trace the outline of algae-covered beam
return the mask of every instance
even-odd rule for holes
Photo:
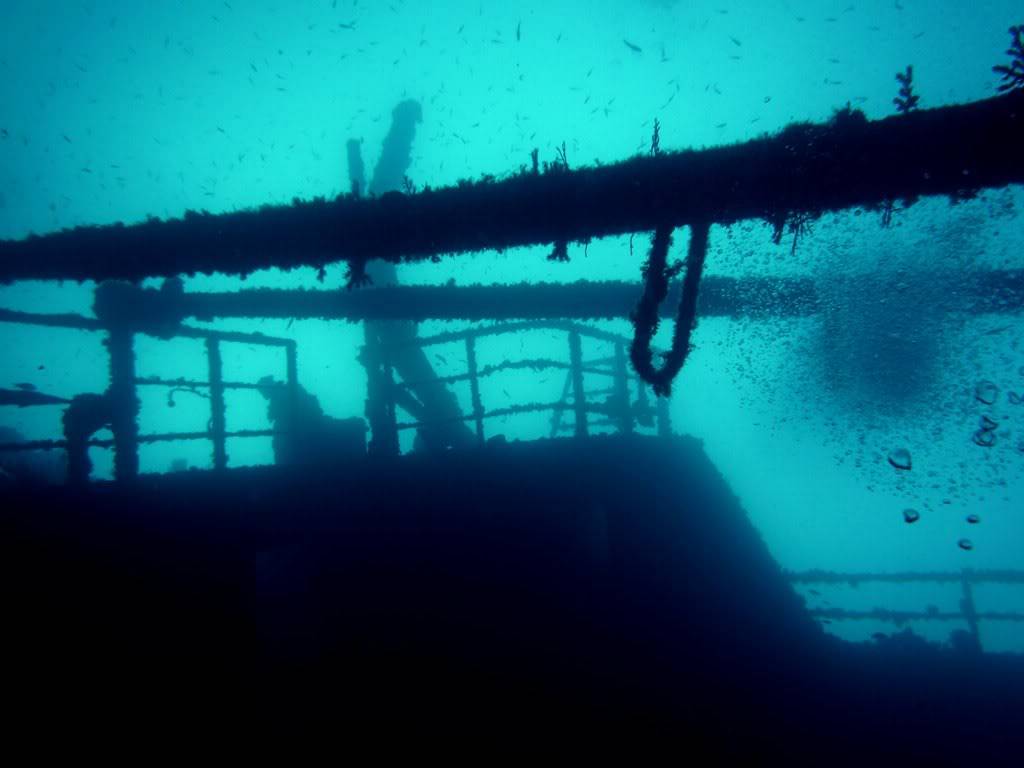
[[[855,110],[843,110],[825,124],[794,124],[775,135],[729,146],[639,157],[612,165],[572,169],[555,162],[539,173],[526,171],[500,181],[492,177],[410,195],[391,191],[378,198],[339,197],[215,215],[188,211],[182,219],[74,229],[0,244],[0,282],[22,279],[125,279],[216,272],[243,274],[265,267],[317,266],[344,259],[357,264],[370,258],[391,261],[427,259],[441,254],[575,241],[703,221],[724,224],[747,219],[768,219],[778,228],[821,213],[857,207],[881,207],[890,201],[930,195],[965,196],[982,189],[1024,182],[1024,88],[968,104],[908,112],[872,122]]]
[[[635,305],[638,289],[633,282],[578,282],[574,283],[507,284],[460,286],[390,286],[347,291],[257,289],[220,293],[186,293],[182,298],[182,316],[206,320],[217,318],[316,318],[352,321],[453,319],[474,320],[550,319],[554,318],[585,319],[627,318]],[[808,315],[818,310],[814,282],[808,279],[731,278],[707,277],[700,303],[702,315]],[[667,301],[660,308],[666,317],[676,311]]]
[[[255,289],[228,293],[185,293],[181,300],[180,316],[207,320],[219,318],[315,318],[352,321],[454,319],[470,320],[557,319],[591,320],[628,317],[636,302],[638,285],[625,282],[580,282],[564,284],[551,283],[474,286],[394,286],[345,291]],[[812,315],[821,310],[817,281],[810,278],[785,278],[706,276],[697,304],[701,317],[724,316],[740,318],[793,317]],[[956,293],[949,295],[941,311],[974,314],[1016,313],[1024,310],[1024,270],[992,270],[952,276],[942,272],[931,273],[926,278],[960,286]],[[659,307],[661,316],[672,316],[676,307],[671,299]],[[848,278],[852,284],[840,294],[858,290],[857,278]],[[670,299],[679,290],[674,287]]]

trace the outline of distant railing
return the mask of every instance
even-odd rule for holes
[[[129,402],[129,410],[133,415],[137,388],[143,386],[209,390],[211,415],[208,430],[192,432],[138,434],[134,417],[130,424],[115,418],[110,423],[113,439],[89,439],[83,444],[88,447],[114,448],[120,454],[117,466],[137,469],[138,445],[183,440],[210,439],[213,443],[213,469],[224,469],[227,463],[226,440],[230,437],[265,437],[281,433],[276,429],[226,431],[224,392],[229,389],[265,389],[263,384],[223,381],[221,347],[222,343],[239,343],[283,348],[286,353],[286,380],[282,386],[286,389],[293,409],[297,400],[297,353],[295,340],[267,336],[263,334],[219,331],[177,326],[167,338],[192,338],[205,340],[208,365],[208,379],[204,381],[134,376],[133,334],[120,338],[118,343],[109,345],[112,356],[131,357],[127,360],[111,361],[112,379],[120,372],[130,371],[131,375],[119,381],[120,387],[111,386],[106,393]],[[104,331],[103,327],[95,320],[77,315],[48,315],[0,310],[0,322],[95,331]],[[64,439],[0,443],[0,452],[67,449],[68,441]],[[126,461],[124,453],[132,454]]]
[[[486,441],[485,420],[523,413],[551,411],[550,437],[571,429],[577,437],[585,437],[592,427],[613,427],[626,434],[640,427],[656,427],[660,436],[672,433],[666,401],[648,398],[645,385],[631,370],[627,358],[628,339],[569,321],[513,322],[413,339],[407,343],[422,348],[454,341],[465,344],[467,369],[464,373],[432,378],[429,383],[445,385],[468,380],[472,399],[471,412],[446,419],[397,422],[394,408],[412,401],[414,390],[428,382],[396,381],[387,362],[387,349],[378,350],[383,365],[366,367],[370,377],[384,375],[384,386],[371,387],[371,392],[382,392],[389,400],[382,409],[368,408],[375,443],[398,447],[398,432],[448,422],[474,421],[478,442]],[[223,469],[227,464],[226,440],[233,437],[266,437],[281,434],[281,429],[226,430],[224,393],[231,389],[264,389],[264,385],[223,380],[221,345],[228,342],[284,347],[287,357],[287,378],[283,386],[294,411],[298,398],[296,341],[259,334],[208,330],[176,325],[159,338],[197,338],[205,341],[208,370],[206,380],[135,376],[134,335],[148,332],[125,324],[110,330],[97,320],[73,314],[42,314],[0,310],[0,322],[103,332],[109,335],[111,381],[105,396],[111,401],[110,439],[89,438],[74,445],[76,451],[91,447],[114,448],[116,478],[126,479],[137,475],[139,445],[169,441],[210,439],[213,443],[213,469]],[[135,404],[139,387],[165,387],[172,396],[175,390],[189,390],[210,400],[210,418],[206,431],[138,434]],[[482,401],[480,380],[504,371],[523,370],[565,370],[566,380],[558,401],[521,404],[487,410]],[[565,331],[568,348],[567,360],[533,358],[479,366],[476,353],[478,339],[535,330]],[[0,451],[68,450],[68,439],[0,443]],[[582,350],[584,337],[608,344],[610,353],[586,362]],[[590,391],[585,388],[586,377],[607,377],[608,387]],[[565,413],[572,410],[574,422],[563,424]]]
[[[164,379],[153,377],[133,379],[136,386],[160,386],[174,388],[208,388],[211,407],[211,417],[208,430],[200,432],[139,435],[138,442],[154,442],[160,440],[179,440],[210,439],[213,443],[213,469],[224,469],[227,465],[226,440],[230,437],[264,437],[279,434],[280,430],[275,429],[226,431],[224,392],[229,389],[248,389],[263,390],[265,385],[242,382],[227,382],[223,380],[221,346],[223,342],[249,344],[284,348],[286,355],[286,380],[284,384],[294,413],[298,395],[297,368],[297,347],[293,340],[256,334],[201,330],[182,327],[176,335],[204,339],[208,364],[208,381],[190,381],[182,379]]]
[[[1015,584],[1024,585],[1024,571],[1012,570],[981,570],[966,568],[958,572],[851,573],[838,573],[820,570],[787,573],[789,581],[794,584],[846,584],[852,586],[867,582],[908,584],[933,583],[960,584],[962,594],[957,611],[941,611],[933,607],[923,611],[912,611],[877,608],[870,610],[851,610],[832,608],[815,608],[809,610],[810,615],[819,619],[853,621],[879,621],[902,626],[911,621],[964,621],[973,637],[980,647],[979,623],[983,621],[1003,621],[1024,622],[1024,613],[999,611],[976,611],[973,588],[983,583]]]
[[[382,440],[379,444],[397,445],[397,432],[427,426],[470,421],[474,422],[478,443],[486,442],[485,419],[526,413],[551,411],[550,437],[554,437],[566,429],[572,429],[577,437],[586,437],[591,426],[612,426],[625,433],[633,432],[637,426],[657,426],[658,435],[670,435],[671,427],[667,403],[659,397],[652,407],[647,397],[646,386],[628,365],[626,351],[629,339],[576,323],[561,321],[531,322],[506,323],[418,338],[407,343],[421,348],[460,341],[465,345],[467,368],[465,372],[431,379],[431,383],[448,384],[469,381],[471,397],[471,411],[452,418],[398,422],[394,417],[394,408],[410,401],[416,388],[428,382],[414,381],[395,381],[387,359],[387,350],[381,350],[385,386],[380,388],[390,400],[382,407],[368,409],[369,413],[392,414],[389,418],[380,418],[370,425],[376,435],[393,430],[396,438]],[[523,404],[486,410],[480,392],[480,380],[500,372],[520,369],[541,370],[550,369],[567,371],[561,396],[557,401]],[[486,337],[535,330],[553,330],[567,332],[568,360],[530,358],[480,366],[477,360],[477,340]],[[591,361],[583,360],[582,338],[591,338],[611,345],[613,354]],[[585,375],[608,377],[611,381],[608,388],[588,392],[584,387]],[[562,425],[563,413],[571,409],[575,417],[572,425]],[[630,379],[636,382],[637,399],[633,401],[630,394]],[[592,413],[604,417],[597,420],[588,420]],[[416,408],[404,408],[411,414]],[[604,396],[603,402],[593,399]]]

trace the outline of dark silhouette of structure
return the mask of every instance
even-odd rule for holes
[[[259,380],[259,391],[267,399],[268,417],[275,429],[272,441],[275,463],[282,466],[331,464],[360,457],[366,453],[366,423],[361,419],[336,419],[326,415],[315,397],[298,385],[294,399],[285,384],[267,376]]]
[[[257,316],[260,302],[338,317],[361,299],[253,292],[236,297],[186,296],[173,281],[157,292],[110,281],[97,290],[94,318],[4,312],[0,318],[105,333],[111,380],[106,392],[75,398],[65,415],[66,441],[37,441],[28,448],[68,448],[71,484],[45,488],[10,483],[0,500],[0,603],[4,610],[5,691],[26,712],[101,690],[149,719],[206,709],[253,718],[330,722],[332,728],[383,727],[391,738],[414,726],[478,733],[583,726],[589,734],[652,732],[722,762],[851,763],[866,761],[995,764],[1021,755],[1024,665],[1016,656],[978,653],[976,626],[944,648],[903,633],[872,644],[845,644],[821,631],[697,440],[672,436],[659,398],[658,436],[638,434],[637,425],[652,421],[644,387],[630,391],[624,339],[603,338],[615,348],[608,361],[584,358],[581,329],[563,320],[570,361],[527,361],[567,373],[563,399],[484,412],[472,336],[465,336],[469,380],[474,410],[465,416],[424,358],[414,321],[446,307],[445,293],[378,284],[363,301],[392,302],[367,323],[369,451],[363,451],[361,424],[330,419],[300,385],[294,340],[188,327],[188,316]],[[512,177],[411,194],[395,192],[396,173],[406,168],[418,113],[412,104],[399,106],[369,198],[351,150],[352,197],[128,227],[85,228],[0,246],[0,279],[72,277],[104,280],[215,269],[245,273],[262,266],[319,265],[328,253],[386,285],[392,277],[368,263],[549,241],[562,256],[569,241],[628,231],[657,231],[664,242],[674,227],[766,217],[780,238],[825,211],[927,194],[968,195],[980,188],[1024,181],[1021,90],[994,99],[871,122],[847,109],[826,125],[794,125],[778,136],[714,150],[658,154],[607,167],[569,171],[566,161]],[[814,285],[796,280],[718,284],[699,299],[725,313],[803,314],[817,310]],[[140,436],[137,387],[205,387],[212,411],[206,431]],[[137,332],[202,339],[209,369],[202,382],[137,377],[133,341]],[[485,417],[546,410],[573,415],[572,438],[519,443],[486,440]],[[226,382],[219,347],[227,340],[275,346],[286,355],[286,381]],[[144,441],[210,440],[213,471],[139,475],[138,450]],[[273,430],[228,431],[224,392],[255,387],[266,396]],[[538,295],[556,309],[575,302],[574,287],[509,286],[451,294],[486,318],[480,302],[502,291],[521,307]],[[670,270],[659,251],[639,325],[641,367],[654,366],[645,339],[661,316]],[[279,467],[230,468],[225,441],[232,436],[272,436]],[[621,286],[582,287],[585,317],[620,313]],[[89,483],[84,447],[113,446],[116,482]],[[673,366],[684,361],[698,299],[695,287],[680,311]],[[981,273],[965,291],[977,307],[995,306],[984,289],[1009,274]],[[417,427],[426,447],[447,449],[397,455],[398,430]],[[584,375],[611,377],[610,391],[589,399]],[[982,618],[966,592],[960,610],[970,626]],[[89,437],[104,424],[114,433],[110,442]],[[1020,275],[1006,292],[1019,309]],[[398,424],[399,406],[422,423]]]
[[[387,421],[389,416],[383,403],[390,398],[385,390],[392,387],[388,368],[398,373],[404,381],[412,384],[401,404],[422,423],[417,431],[416,446],[422,449],[437,450],[465,447],[474,444],[476,438],[461,419],[461,410],[456,399],[445,384],[438,381],[433,367],[422,348],[416,344],[417,330],[416,323],[408,320],[377,320],[364,322],[366,345],[363,361],[368,364],[368,413],[372,420]],[[384,141],[368,191],[374,197],[398,193],[406,182],[417,125],[423,119],[420,104],[407,99],[393,109],[391,127]],[[399,283],[395,264],[376,260],[370,264],[355,262],[351,267],[355,282],[363,273],[374,286],[392,286]],[[352,187],[356,189],[366,188],[365,180],[361,178],[363,166],[357,143],[351,140],[348,144],[349,170]],[[370,445],[373,452],[397,453],[397,444],[376,441]]]

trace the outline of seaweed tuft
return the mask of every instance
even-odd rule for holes
[[[895,76],[900,85],[899,95],[893,101],[896,106],[899,113],[904,114],[908,113],[917,108],[920,97],[913,92],[913,67],[908,65],[905,71],[897,73]]]
[[[1002,76],[1002,82],[997,88],[999,92],[1005,92],[1016,89],[1024,88],[1024,24],[1015,26],[1008,29],[1012,39],[1011,45],[1006,52],[1011,58],[1010,65],[998,65],[993,67],[993,71]]]
[[[567,249],[567,241],[563,240],[559,240],[554,243],[552,252],[547,257],[548,261],[567,262],[570,260]]]

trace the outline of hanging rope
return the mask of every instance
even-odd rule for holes
[[[695,322],[697,295],[708,245],[709,223],[703,222],[692,225],[683,288],[674,330],[672,346],[669,352],[664,354],[664,363],[661,369],[654,368],[651,350],[651,341],[659,322],[659,307],[666,297],[670,280],[684,267],[681,263],[668,267],[667,256],[672,240],[672,226],[659,227],[654,234],[649,258],[643,269],[644,291],[639,303],[632,314],[635,330],[630,352],[632,363],[639,376],[653,387],[655,394],[668,397],[674,379],[682,368],[690,350],[690,337]]]

